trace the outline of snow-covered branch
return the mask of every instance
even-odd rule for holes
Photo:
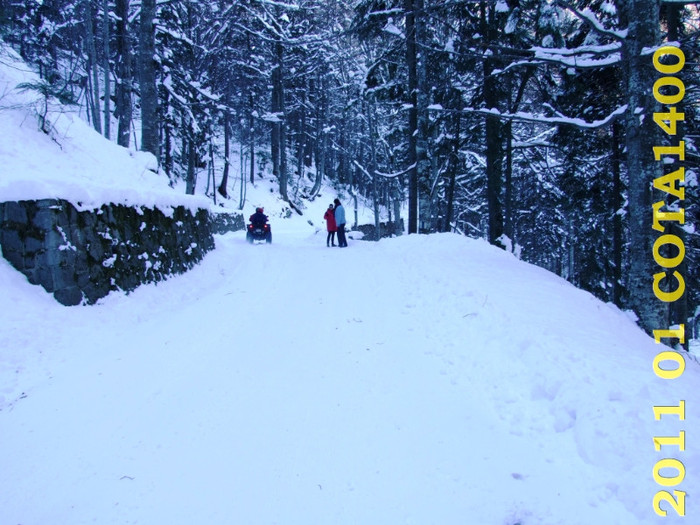
[[[292,4],[271,0],[260,0],[262,1],[262,3],[284,8],[284,9],[288,9],[293,11],[297,11],[301,8],[298,5]]]
[[[467,113],[475,113],[490,116],[495,116],[503,120],[512,120],[536,123],[562,125],[569,125],[584,129],[595,129],[603,127],[609,124],[627,111],[627,104],[618,108],[602,119],[589,122],[582,119],[563,116],[556,116],[550,117],[526,112],[504,113],[496,109],[476,108],[466,108],[460,111]],[[442,110],[445,111],[455,111],[453,110]],[[432,108],[434,111],[438,108]]]
[[[413,169],[415,168],[416,164],[414,163],[410,165],[410,166],[403,170],[395,173],[386,173],[375,171],[375,175],[389,179],[392,179],[409,173]],[[358,168],[371,180],[373,179],[372,174],[363,166],[356,160],[353,160],[354,165]]]
[[[530,49],[534,54],[535,60],[545,62],[552,62],[561,64],[570,67],[583,68],[581,69],[603,67],[613,65],[621,62],[621,42],[616,42],[611,44],[596,46],[583,46],[571,49],[561,48],[552,48],[534,47]]]
[[[407,174],[416,167],[416,163],[413,163],[405,169],[399,172],[393,173],[385,173],[377,171],[376,174],[382,177],[387,178],[395,178]]]
[[[627,36],[628,32],[626,29],[616,31],[605,28],[592,11],[588,8],[581,11],[565,0],[555,0],[555,3],[567,9],[591,27],[595,31],[600,34],[613,38],[620,41],[624,40]]]

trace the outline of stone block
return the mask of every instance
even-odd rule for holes
[[[90,273],[86,271],[76,271],[74,275],[75,277],[75,281],[78,287],[82,290],[90,283],[91,277]]]
[[[106,255],[108,253],[103,244],[102,240],[98,238],[94,238],[86,242],[87,253],[92,260],[100,263],[107,258]]]
[[[52,230],[56,222],[56,218],[57,212],[55,209],[47,208],[39,208],[35,215],[33,216],[32,221],[32,225],[40,230],[47,232]]]
[[[72,246],[76,247],[79,250],[84,251],[86,244],[86,239],[85,230],[80,229],[77,224],[73,223],[70,228],[68,239]]]
[[[76,282],[76,274],[73,266],[62,264],[58,266],[54,266],[50,268],[53,276],[55,289],[58,290],[74,286]]]
[[[100,299],[108,295],[110,291],[112,291],[109,281],[105,281],[93,282],[91,281],[81,288],[86,299],[89,304],[94,304]]]
[[[23,273],[27,274],[26,273],[35,269],[36,265],[36,258],[34,255],[30,256],[25,255],[24,260],[24,267],[25,269]]]
[[[50,267],[44,266],[37,266],[33,274],[33,279],[35,280],[30,279],[31,284],[37,284],[42,286],[46,291],[51,292],[55,291],[53,272]]]
[[[0,243],[3,247],[3,251],[10,252],[12,251],[21,253],[24,249],[24,244],[20,234],[17,230],[11,229],[4,229],[0,231]]]
[[[63,305],[68,306],[73,306],[81,304],[83,301],[83,294],[81,290],[76,286],[70,286],[72,287],[63,288],[59,289],[54,292],[54,297],[57,301]]]
[[[66,244],[66,240],[65,231],[60,231],[55,228],[50,230],[46,232],[45,243],[46,249],[52,251],[59,251],[60,247],[65,246]]]
[[[25,254],[33,254],[40,251],[44,249],[44,243],[43,239],[40,239],[30,236],[25,238],[24,245],[24,250]]]
[[[6,248],[3,243],[3,255],[6,260],[16,269],[21,272],[22,272],[26,269],[24,257],[21,251],[11,250]]]
[[[10,201],[4,203],[3,223],[4,222],[12,224],[26,225],[28,222],[27,212],[25,207],[19,202],[14,202]]]

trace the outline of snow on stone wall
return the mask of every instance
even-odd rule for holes
[[[132,291],[142,283],[160,281],[173,274],[183,273],[199,262],[208,251],[214,248],[213,232],[222,233],[221,221],[231,230],[240,226],[236,217],[212,217],[206,208],[194,212],[184,206],[171,207],[166,213],[156,208],[106,204],[95,210],[79,210],[68,201],[57,199],[43,199],[0,203],[0,244],[3,256],[33,284],[41,285],[63,305],[92,304],[114,290]]]

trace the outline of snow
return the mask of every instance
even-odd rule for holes
[[[606,29],[602,23],[597,18],[595,13],[589,8],[585,8],[582,12],[570,7],[568,8],[571,9],[581,18],[586,21],[594,27],[596,31],[602,34],[606,34],[620,40],[624,40],[628,33],[628,29],[615,31]]]
[[[280,225],[271,246],[247,246],[240,233],[217,237],[217,249],[189,274],[124,295],[112,295],[95,307],[63,308],[0,261],[3,322],[2,394],[0,467],[4,473],[0,504],[6,523],[383,523],[474,523],[656,523],[650,502],[656,488],[649,468],[663,455],[653,451],[652,436],[688,432],[688,450],[681,454],[689,473],[681,488],[693,494],[698,485],[697,418],[697,365],[691,360],[682,379],[669,382],[654,378],[649,369],[658,348],[618,311],[545,272],[481,242],[450,235],[404,237],[375,243],[353,242],[348,250],[326,249],[320,236],[288,232]],[[676,403],[684,398],[691,411],[685,422],[652,420],[652,405]]]
[[[392,34],[401,38],[405,38],[403,33],[394,23],[392,18],[390,17],[387,22],[383,28],[383,31]]]
[[[273,113],[269,112],[264,114],[261,118],[262,120],[273,123],[280,122],[282,122],[282,118],[280,113]]]
[[[558,48],[549,48],[547,44],[553,41],[545,38],[543,41],[543,47],[532,47],[531,49],[537,59],[580,68],[595,68],[615,64],[621,61],[621,44],[618,42],[606,45],[586,45],[578,47],[574,49]]]
[[[495,7],[496,12],[503,13],[511,11],[506,1],[502,0],[498,0]]]
[[[589,128],[589,129],[601,127],[617,116],[623,114],[627,109],[627,104],[615,110],[603,119],[590,122],[578,117],[567,117],[560,114],[553,117],[539,115],[525,111],[519,111],[509,114],[503,113],[496,108],[468,109],[469,111],[477,113],[508,116],[510,118],[525,121],[546,123],[559,124],[567,124],[582,128]]]
[[[602,3],[600,8],[602,12],[613,16],[617,14],[617,10],[615,4],[607,1]]]
[[[699,368],[694,355],[687,355],[682,378],[663,381],[652,372],[653,358],[663,349],[636,327],[628,315],[542,270],[486,243],[450,234],[405,236],[376,243],[351,240],[349,249],[326,248],[321,216],[336,193],[330,187],[299,216],[286,220],[272,180],[248,187],[248,208],[262,203],[272,214],[273,245],[248,246],[241,231],[216,237],[216,249],[189,273],[124,294],[115,292],[92,307],[63,307],[0,259],[0,524],[90,524],[394,524],[556,525],[692,523],[700,512]],[[20,140],[0,146],[0,163],[13,169],[2,174],[0,201],[19,194],[29,198],[54,195],[91,203],[124,201],[167,206],[176,201],[207,202],[203,197],[184,197],[143,166],[143,157],[120,149],[84,129],[76,116],[56,119],[62,147],[40,132],[25,108],[0,111],[0,128]],[[660,487],[651,476],[654,463],[670,456],[683,461],[686,477],[675,490],[687,491],[686,519],[656,516],[651,501]],[[677,436],[682,429],[688,435],[685,452],[668,445],[654,451],[653,436]],[[683,399],[687,405],[685,421],[669,415],[655,422],[652,407],[677,405]]]
[[[504,28],[504,34],[512,34],[516,31],[519,20],[519,15],[520,15],[519,11],[514,11],[509,17],[505,27]]]
[[[38,115],[42,110],[43,102],[37,94],[30,91],[20,92],[16,87],[19,83],[36,82],[37,78],[12,50],[3,45],[0,48],[0,134],[13,139],[0,141],[0,158],[2,162],[2,175],[0,179],[0,201],[63,198],[84,209],[98,208],[105,202],[153,207],[157,207],[166,212],[174,206],[183,205],[193,209],[208,205],[208,201],[200,197],[188,196],[173,192],[165,175],[153,173],[157,167],[155,158],[147,153],[127,150],[105,140],[68,108],[51,105],[48,119],[51,127],[51,134],[38,133]]]

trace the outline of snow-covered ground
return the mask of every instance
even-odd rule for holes
[[[625,525],[697,522],[700,515],[700,368],[691,355],[686,357],[686,371],[680,379],[660,380],[652,371],[653,358],[662,350],[623,313],[547,272],[481,242],[453,235],[409,236],[372,243],[351,240],[349,249],[326,248],[321,213],[335,195],[330,188],[301,215],[282,221],[283,209],[265,181],[250,189],[246,212],[259,203],[272,213],[273,245],[247,246],[242,232],[216,237],[217,248],[189,273],[126,294],[112,294],[95,306],[66,308],[0,260],[0,525],[146,524],[151,525],[310,524]],[[91,136],[78,119],[70,121],[60,148],[31,124],[25,108],[0,111],[2,133],[26,133],[18,143],[0,142],[0,166],[13,166],[12,183],[3,171],[0,199],[49,197],[48,188],[72,199],[87,191],[84,206],[104,198],[159,205],[187,197],[169,194],[165,184],[154,182],[151,190],[131,186],[134,177],[160,177],[143,171],[138,156],[81,136]],[[686,491],[686,518],[656,516],[651,505],[655,493],[661,489]],[[653,480],[653,466],[662,458],[679,458],[685,466],[686,478],[675,487],[661,487]],[[653,407],[675,405],[686,401],[685,421],[669,415],[656,422]],[[666,444],[655,452],[654,437],[677,435],[686,431],[685,451]],[[55,167],[50,174],[30,166],[39,158]],[[77,151],[93,159],[87,170]]]
[[[2,332],[0,437],[0,524],[164,523],[255,524],[393,523],[446,524],[633,524],[677,522],[656,517],[652,509],[654,463],[665,456],[681,458],[686,467],[687,515],[697,515],[699,417],[698,366],[691,360],[682,378],[670,382],[656,378],[650,368],[658,348],[622,314],[557,278],[480,242],[449,235],[406,237],[374,243],[355,242],[346,250],[327,248],[321,235],[277,236],[274,245],[249,246],[240,233],[217,237],[217,249],[190,273],[127,295],[112,295],[95,307],[64,308],[0,260]],[[654,421],[652,406],[676,404],[686,400],[686,420]],[[686,452],[670,447],[655,453],[652,437],[676,434],[687,431]]]

